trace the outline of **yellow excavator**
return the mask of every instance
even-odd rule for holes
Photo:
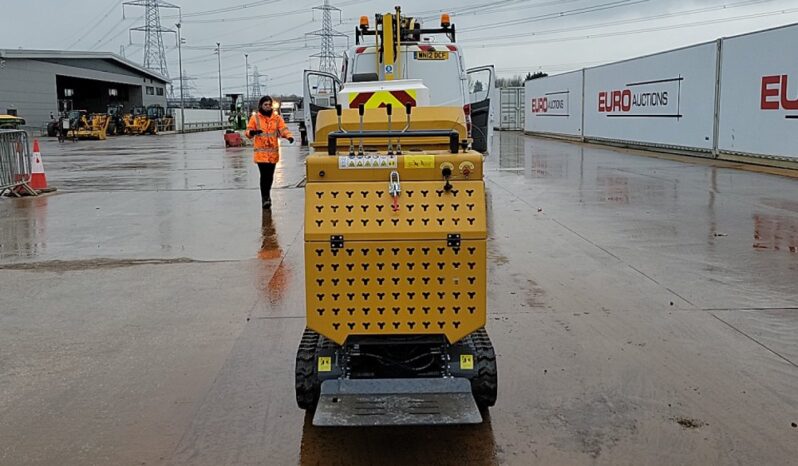
[[[305,225],[306,326],[296,355],[295,387],[298,406],[313,413],[314,426],[352,426],[469,424],[482,422],[482,410],[494,405],[497,395],[497,358],[485,328],[487,308],[487,231],[483,154],[472,150],[467,117],[462,106],[424,106],[406,96],[424,94],[417,80],[400,80],[388,72],[383,80],[347,83],[331,99],[350,103],[346,109],[340,103],[315,115],[313,151],[306,162]],[[373,31],[362,19],[359,35],[374,36],[381,67],[390,71],[401,67],[400,41],[420,40],[426,34],[443,34],[453,39],[454,25],[447,21],[438,29],[423,29],[415,19],[403,16],[398,6],[394,12],[377,15]],[[361,103],[388,88],[394,101],[370,108]]]

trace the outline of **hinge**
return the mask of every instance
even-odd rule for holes
[[[340,249],[344,247],[344,236],[342,235],[331,235],[330,240],[331,249]]]
[[[448,234],[447,237],[447,243],[448,247],[454,248],[458,248],[459,249],[461,245],[461,235],[459,234]]]

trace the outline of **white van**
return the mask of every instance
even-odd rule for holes
[[[280,113],[283,118],[285,122],[293,122],[295,118],[295,114],[297,106],[297,102],[280,102]]]
[[[493,116],[490,101],[495,79],[494,67],[490,65],[466,70],[461,47],[455,43],[444,44],[423,40],[416,43],[402,43],[398,68],[394,73],[395,79],[420,79],[429,90],[430,106],[461,106],[471,121],[471,133],[474,150],[486,153],[490,150],[493,133]],[[330,99],[350,82],[384,81],[385,70],[379,65],[375,46],[359,45],[351,48],[344,54],[341,79],[334,75],[316,71],[304,71],[304,116],[309,138],[312,142],[316,116],[320,110],[333,107],[338,103],[336,98]]]

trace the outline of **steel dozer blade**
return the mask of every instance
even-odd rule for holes
[[[424,378],[420,379],[349,379],[324,381],[321,386],[321,392],[312,425],[325,427],[338,426],[383,426],[477,424],[482,422],[482,417],[473,397],[470,382],[464,378]]]

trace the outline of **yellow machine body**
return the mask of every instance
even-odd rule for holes
[[[72,136],[81,139],[90,139],[105,140],[107,136],[107,131],[110,121],[110,117],[106,114],[92,114],[87,117],[83,117],[81,128],[74,130]]]
[[[434,150],[390,156],[383,152],[363,156],[337,155],[310,155],[307,160],[305,239],[307,318],[309,328],[340,344],[352,335],[401,335],[442,334],[452,343],[485,326],[486,316],[486,208],[481,154],[472,151],[456,154]],[[390,175],[398,172],[401,189],[394,208],[394,198],[389,192]],[[447,192],[441,170],[451,168],[451,188]]]
[[[156,122],[152,120],[145,114],[141,115],[132,116],[129,118],[125,117],[126,132],[127,134],[138,135],[142,135],[147,133],[156,134],[157,132],[157,126]]]
[[[440,29],[426,29],[395,7],[395,13],[377,14],[373,30],[363,16],[356,31],[356,43],[368,36],[376,36],[378,81],[359,83],[338,94],[336,108],[316,113],[314,153],[306,158],[305,225],[306,327],[298,346],[295,369],[295,388],[298,407],[313,412],[314,426],[359,426],[472,424],[484,421],[479,409],[494,406],[497,395],[496,356],[486,330],[487,296],[487,212],[482,153],[472,150],[464,108],[422,105],[424,85],[402,77],[400,43],[422,42],[422,35],[444,33],[454,42],[454,26],[443,16]]]
[[[415,107],[412,111],[412,116],[408,131],[420,129],[429,130],[448,130],[457,132],[461,141],[468,141],[468,136],[465,118],[462,107]],[[336,110],[323,110],[318,113],[316,124],[316,136],[313,148],[320,151],[326,151],[329,133],[338,131],[338,122]],[[402,138],[401,143],[404,150],[421,150],[430,151],[445,150],[450,146],[448,138],[412,138]],[[385,108],[365,108],[364,112],[363,127],[366,131],[387,129],[387,117]],[[346,131],[357,131],[360,126],[359,114],[357,109],[342,109],[342,128]],[[404,130],[406,123],[405,108],[394,108],[392,130],[398,132]],[[366,149],[371,150],[387,150],[387,138],[369,138],[363,142]],[[348,149],[350,140],[339,140],[337,145],[339,149]],[[356,146],[360,140],[354,137],[353,141]],[[398,141],[393,137],[393,145]]]

